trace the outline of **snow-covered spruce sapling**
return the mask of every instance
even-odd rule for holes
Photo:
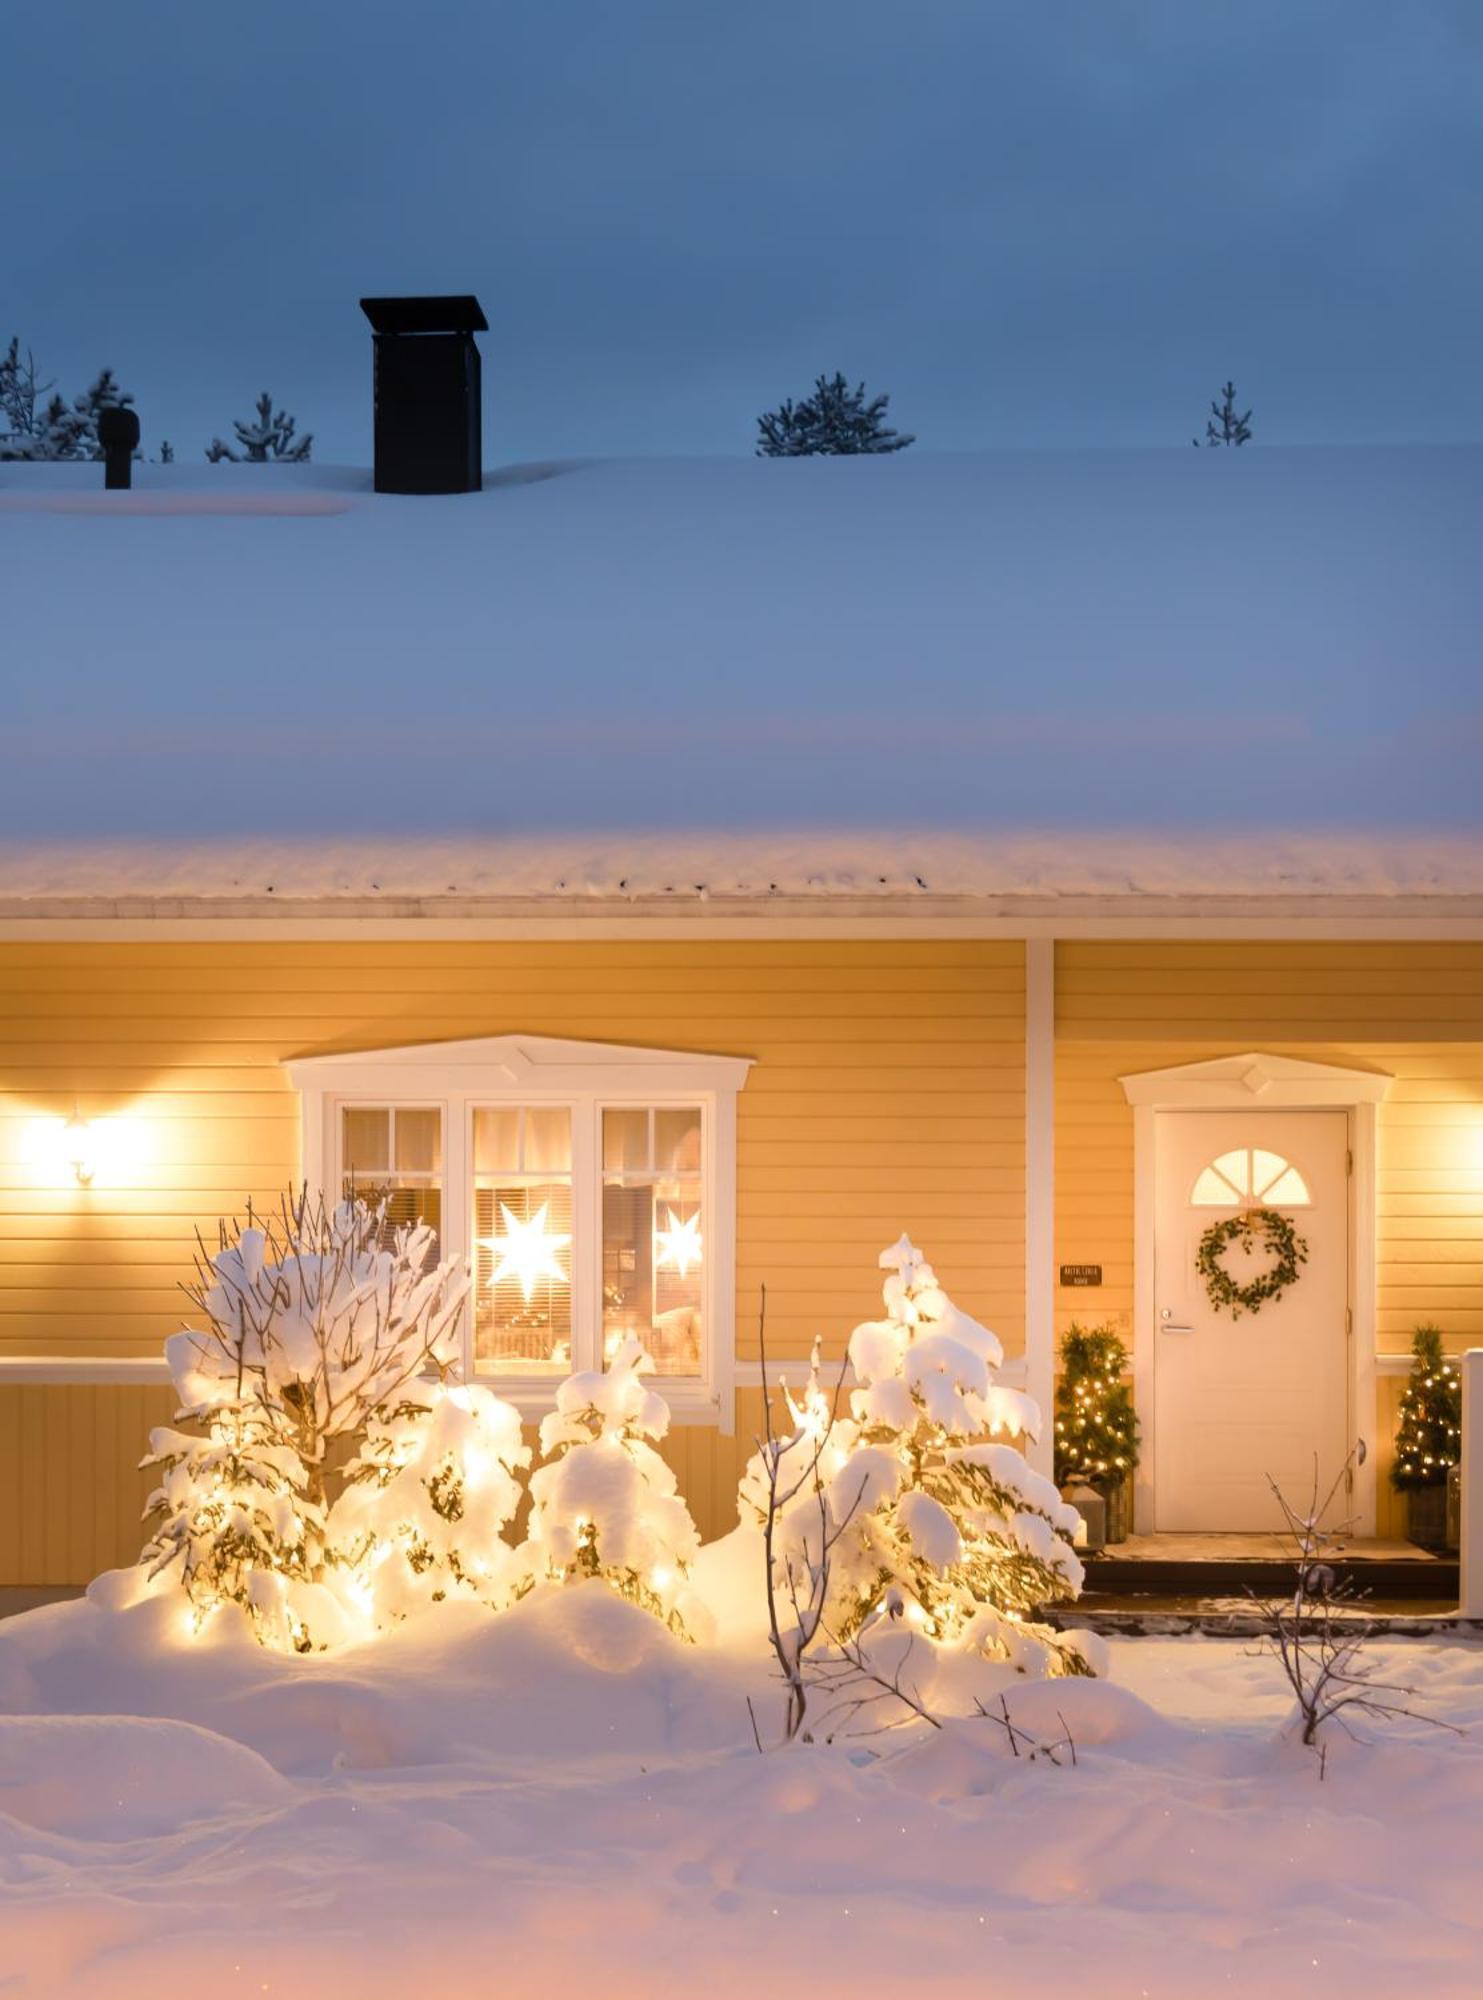
[[[519,1507],[522,1489],[517,1474],[531,1462],[517,1410],[484,1387],[417,1382],[394,1405],[370,1419],[357,1457],[347,1466],[345,1487],[329,1512],[325,1535],[331,1563],[354,1607],[382,1631],[430,1604],[464,1597],[501,1609],[516,1593],[519,1571],[515,1551],[502,1534]]]
[[[324,1524],[323,1510],[308,1498],[306,1471],[293,1448],[277,1440],[270,1415],[257,1401],[235,1399],[215,1405],[198,1435],[163,1426],[152,1431],[145,1466],[160,1468],[161,1478],[145,1509],[154,1530],[139,1559],[151,1580],[173,1580],[189,1599],[192,1630],[198,1630],[212,1611],[225,1602],[241,1606],[261,1641],[282,1650],[309,1650],[313,1643],[296,1588],[309,1583],[320,1566]]]
[[[1055,1479],[1060,1487],[1075,1479],[1086,1480],[1108,1497],[1127,1480],[1139,1461],[1138,1424],[1126,1375],[1128,1360],[1125,1344],[1112,1326],[1086,1328],[1073,1323],[1062,1342],[1062,1371],[1055,1398]]]
[[[881,1255],[887,1318],[856,1327],[847,1350],[856,1381],[848,1415],[831,1422],[818,1462],[829,1526],[827,1601],[821,1631],[836,1646],[893,1629],[1011,1663],[1029,1673],[1078,1674],[1091,1671],[1079,1641],[1034,1618],[1038,1606],[1076,1597],[1083,1574],[1071,1541],[1079,1517],[1002,1435],[1037,1433],[1040,1415],[1031,1399],[992,1380],[1003,1354],[994,1335],[952,1304],[920,1252],[904,1237]],[[780,1591],[790,1589],[789,1567],[805,1569],[821,1542],[816,1501],[806,1482],[775,1531]],[[739,1497],[743,1518],[764,1519],[766,1463],[752,1460]]]
[[[577,1372],[560,1385],[555,1408],[542,1419],[538,1440],[546,1462],[529,1479],[532,1505],[527,1542],[522,1547],[523,1590],[542,1584],[600,1581],[631,1602],[656,1615],[676,1634],[693,1640],[705,1636],[706,1614],[688,1587],[689,1569],[699,1549],[699,1536],[670,1468],[653,1446],[669,1429],[669,1408],[644,1378],[654,1366],[635,1338],[627,1338],[605,1371]]]
[[[209,462],[307,462],[311,456],[312,433],[296,438],[296,420],[284,411],[274,409],[271,393],[265,390],[255,405],[256,420],[234,420],[233,426],[240,449],[234,449],[218,437],[213,439],[205,454]]]
[[[821,374],[815,381],[813,394],[795,403],[790,399],[758,418],[758,442],[755,455],[776,457],[822,455],[874,455],[899,452],[914,442],[914,435],[898,433],[884,421],[890,397],[884,393],[867,401],[863,381],[851,389],[841,372],[830,378]]]
[[[1208,446],[1240,447],[1250,440],[1253,434],[1250,423],[1251,409],[1239,414],[1236,408],[1236,395],[1233,382],[1228,381],[1222,389],[1220,402],[1211,402],[1211,415],[1207,422],[1204,444]],[[1191,441],[1198,447],[1202,441],[1197,438]]]

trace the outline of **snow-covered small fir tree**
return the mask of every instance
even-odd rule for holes
[[[831,378],[821,375],[816,379],[813,394],[795,403],[790,399],[759,417],[756,456],[777,456],[884,454],[899,451],[914,442],[914,435],[898,433],[884,421],[890,397],[884,393],[867,401],[863,381],[851,389],[841,372]]]
[[[299,1587],[310,1583],[321,1561],[324,1512],[306,1496],[307,1474],[295,1450],[277,1439],[271,1415],[256,1401],[232,1399],[214,1406],[200,1435],[163,1427],[152,1430],[145,1466],[161,1468],[161,1481],[147,1503],[146,1516],[155,1526],[139,1560],[152,1580],[165,1578],[178,1584],[190,1602],[192,1628],[198,1631],[212,1611],[226,1602],[241,1606],[262,1642],[284,1650],[308,1650],[312,1644]]]
[[[1083,1574],[1071,1541],[1079,1518],[1005,1436],[1038,1433],[1039,1412],[1031,1399],[992,1380],[1003,1354],[995,1336],[952,1304],[921,1254],[905,1236],[881,1255],[887,1317],[856,1327],[848,1346],[856,1383],[848,1417],[832,1421],[816,1375],[794,1417],[802,1429],[826,1427],[816,1479],[795,1492],[774,1535],[777,1597],[791,1601],[828,1561],[823,1638],[844,1645],[867,1639],[872,1629],[903,1627],[935,1642],[1009,1661],[1026,1672],[1081,1673],[1089,1670],[1077,1641],[1034,1619],[1036,1607],[1076,1596]],[[767,1468],[755,1460],[742,1481],[742,1516],[760,1520]]]
[[[519,1507],[522,1489],[516,1474],[530,1463],[518,1411],[485,1388],[418,1383],[390,1409],[372,1418],[356,1458],[347,1469],[345,1488],[330,1510],[326,1531],[331,1561],[342,1573],[348,1596],[379,1630],[430,1604],[458,1597],[474,1598],[497,1608],[509,1602],[517,1586],[518,1558],[502,1532]]]
[[[217,436],[207,448],[206,457],[211,462],[307,462],[311,456],[312,433],[296,439],[296,420],[284,411],[274,409],[271,393],[265,390],[255,405],[256,420],[234,420],[233,426],[240,449],[234,449]]]
[[[654,1365],[635,1338],[628,1338],[603,1372],[580,1372],[568,1378],[558,1390],[556,1408],[542,1419],[539,1437],[545,1462],[530,1478],[532,1509],[527,1541],[522,1550],[526,1586],[600,1579],[624,1598],[656,1615],[681,1637],[701,1638],[706,1615],[689,1590],[687,1574],[701,1544],[671,1469],[653,1446],[669,1430],[669,1407],[644,1379]]]

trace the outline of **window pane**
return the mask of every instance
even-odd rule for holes
[[[478,1108],[474,1114],[474,1150],[476,1175],[518,1173],[520,1169],[520,1111],[514,1107]]]
[[[567,1106],[478,1108],[474,1117],[474,1254],[476,1358],[496,1371],[522,1375],[562,1376],[572,1367],[572,1257],[571,1112]]]
[[[400,1173],[435,1174],[441,1169],[441,1115],[438,1110],[429,1108],[409,1108],[396,1110],[394,1125],[396,1166]]]
[[[1229,1152],[1217,1157],[1213,1164],[1216,1171],[1225,1176],[1239,1195],[1244,1196],[1251,1194],[1250,1173],[1250,1155],[1246,1148]]]
[[[570,1173],[572,1162],[571,1114],[565,1106],[531,1107],[525,1111],[525,1137],[523,1166],[526,1172]]]
[[[384,1175],[390,1166],[390,1112],[386,1109],[346,1108],[342,1114],[343,1148],[343,1165],[346,1175],[357,1180],[370,1175]]]
[[[646,1110],[607,1108],[603,1115],[603,1329],[605,1358],[610,1358],[626,1337],[635,1336],[651,1356],[659,1374],[684,1376],[699,1374],[703,1360],[704,1238],[701,1198],[700,1109],[656,1108],[652,1115]]]
[[[388,1245],[397,1229],[426,1224],[435,1234],[426,1258],[429,1269],[440,1256],[442,1213],[441,1164],[442,1114],[434,1107],[346,1107],[342,1113],[342,1196],[354,1196],[372,1208],[384,1207],[383,1239]]]
[[[655,1165],[660,1171],[699,1172],[701,1165],[701,1118],[699,1107],[678,1109],[666,1108],[657,1110],[655,1116]]]
[[[603,1151],[605,1171],[620,1172],[627,1170],[641,1172],[649,1169],[649,1114],[647,1110],[608,1108],[603,1111]]]

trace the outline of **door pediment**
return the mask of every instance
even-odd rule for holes
[[[1252,1051],[1247,1053],[1121,1076],[1119,1080],[1129,1105],[1156,1108],[1282,1107],[1287,1108],[1347,1107],[1382,1102],[1393,1079],[1389,1074]]]

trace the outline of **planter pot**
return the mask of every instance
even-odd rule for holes
[[[1109,1543],[1118,1543],[1126,1540],[1131,1528],[1131,1482],[1125,1478],[1116,1484],[1103,1489],[1106,1506],[1106,1538]]]
[[[1407,1522],[1409,1538],[1423,1548],[1440,1550],[1447,1547],[1447,1486],[1443,1483],[1411,1490],[1407,1494]]]
[[[1106,1504],[1102,1493],[1088,1481],[1074,1480],[1063,1489],[1063,1498],[1081,1514],[1086,1529],[1085,1540],[1078,1545],[1082,1554],[1095,1554],[1104,1546],[1107,1539],[1106,1526]]]

